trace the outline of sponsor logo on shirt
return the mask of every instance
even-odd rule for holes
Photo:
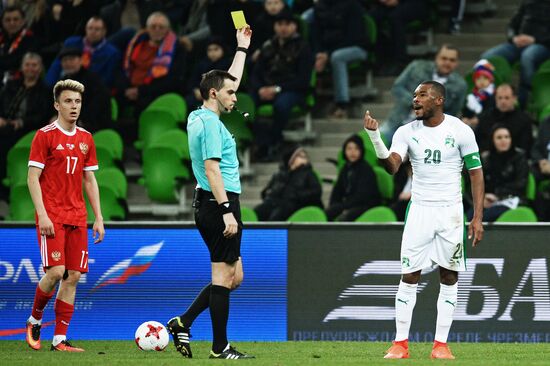
[[[58,144],[57,148],[56,146],[56,150],[64,150],[63,146],[61,144]]]
[[[75,146],[76,145],[72,144],[67,143],[66,146],[68,149],[73,150]]]
[[[81,151],[84,155],[86,155],[89,149],[88,145],[85,143],[81,142],[79,145],[79,147]]]

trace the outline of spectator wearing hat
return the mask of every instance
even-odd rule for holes
[[[264,8],[258,15],[254,21],[255,26],[254,35],[251,45],[251,49],[253,52],[253,61],[256,61],[259,55],[259,51],[263,44],[274,36],[274,24],[277,16],[284,10],[289,10],[283,0],[264,0]]]
[[[267,131],[258,131],[257,141],[260,158],[274,158],[283,139],[282,132],[288,122],[292,108],[303,103],[307,94],[313,66],[313,57],[307,42],[298,33],[296,20],[294,16],[288,9],[277,15],[274,25],[274,37],[264,43],[260,51],[258,60],[254,65],[250,80],[251,94],[257,105],[266,104],[273,104],[273,120]]]
[[[185,97],[189,111],[196,108],[202,104],[202,98],[199,87],[203,74],[211,70],[217,69],[220,70],[228,70],[231,64],[231,59],[227,56],[221,37],[211,37],[207,43],[206,54],[195,66],[191,74],[188,90],[191,90]]]
[[[260,221],[282,221],[286,220],[296,211],[307,206],[315,206],[322,207],[321,197],[322,191],[321,185],[313,170],[308,156],[306,152],[302,147],[296,146],[291,146],[282,154],[282,163],[278,172],[273,175],[267,186],[261,193],[263,202],[254,209]]]
[[[84,68],[82,64],[82,50],[77,47],[63,47],[58,56],[60,60],[61,66],[60,80],[71,79],[80,82],[86,87],[82,99],[82,107],[79,120],[77,124],[91,132],[111,126],[110,93],[97,74]]]
[[[115,73],[120,66],[121,56],[120,51],[105,38],[107,31],[105,22],[102,18],[95,16],[90,18],[86,24],[85,36],[72,36],[65,40],[64,47],[79,48],[82,50],[82,67],[96,73],[107,87],[112,87],[114,81]],[[60,59],[56,58],[51,65],[46,76],[46,81],[49,86],[53,86],[57,80],[59,80],[62,69]]]
[[[494,93],[495,89],[494,78],[494,66],[487,60],[483,59],[475,63],[472,76],[474,87],[471,93],[467,95],[465,108],[463,110],[463,121],[473,128],[476,127],[477,116],[482,113],[483,110],[486,109],[494,104]]]

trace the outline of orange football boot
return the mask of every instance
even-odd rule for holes
[[[384,358],[389,359],[404,359],[409,358],[408,344],[408,340],[404,340],[402,341],[394,341],[393,340],[392,345],[386,352],[386,356],[385,354]]]
[[[447,344],[448,343],[443,343],[436,341],[434,341],[434,343],[431,354],[431,358],[434,359],[455,359],[455,358],[452,354]]]

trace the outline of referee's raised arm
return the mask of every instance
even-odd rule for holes
[[[238,90],[240,84],[248,50],[251,41],[252,31],[249,26],[237,30],[236,34],[237,40],[237,47],[235,55],[232,63],[228,71],[232,75],[236,78],[236,86]]]

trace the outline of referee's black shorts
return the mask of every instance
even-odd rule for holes
[[[243,224],[242,225],[239,199],[239,195],[231,192],[227,192],[228,199],[233,213],[238,224],[238,233],[231,238],[224,237],[223,232],[225,229],[225,224],[223,220],[223,214],[216,200],[211,192],[200,189],[196,192],[198,201],[195,211],[195,219],[196,225],[201,235],[209,250],[210,254],[211,262],[218,262],[233,263],[239,259]]]

